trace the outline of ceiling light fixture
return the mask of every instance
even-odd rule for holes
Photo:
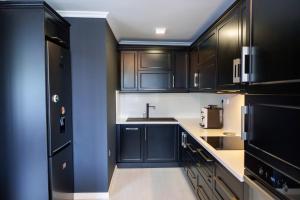
[[[164,27],[159,27],[155,28],[155,33],[158,35],[164,35],[166,32],[166,28]]]

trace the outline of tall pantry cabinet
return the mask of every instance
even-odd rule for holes
[[[45,200],[50,199],[54,200],[73,199],[73,172],[72,119],[71,80],[71,72],[69,44],[69,24],[53,10],[50,6],[43,2],[27,2],[1,1],[0,6],[0,87],[1,94],[0,107],[0,125],[1,129],[0,140],[1,163],[0,168],[0,199],[19,200]]]

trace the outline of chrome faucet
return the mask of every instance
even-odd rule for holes
[[[149,119],[149,109],[150,107],[154,109],[157,107],[153,106],[152,106],[148,103],[146,103],[146,118]]]

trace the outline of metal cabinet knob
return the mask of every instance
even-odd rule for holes
[[[58,95],[56,94],[52,96],[52,102],[56,103],[60,101],[58,100],[60,100]]]

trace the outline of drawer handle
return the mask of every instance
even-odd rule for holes
[[[216,185],[218,185],[220,188],[224,193],[226,195],[228,199],[233,200],[238,200],[238,199],[231,191],[223,181],[220,177],[215,177]]]
[[[203,153],[201,149],[197,149],[197,151],[203,159],[207,162],[212,162],[215,161],[209,158]]]
[[[61,39],[60,38],[55,36],[56,37],[51,37],[51,39],[63,44],[65,44],[65,42]]]
[[[125,128],[125,130],[132,131],[137,131],[139,129],[137,128]]]
[[[195,153],[198,152],[191,147],[192,145],[189,143],[186,144],[186,146],[193,152],[191,153]]]

